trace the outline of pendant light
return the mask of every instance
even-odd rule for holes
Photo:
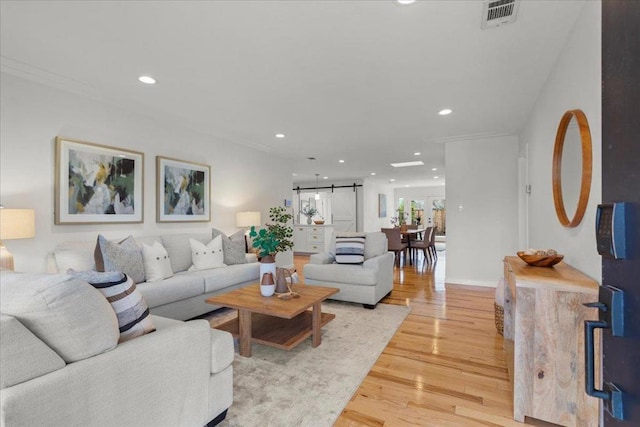
[[[320,196],[318,190],[318,180],[319,174],[317,173],[315,174],[316,178],[316,187],[315,200],[320,200]]]

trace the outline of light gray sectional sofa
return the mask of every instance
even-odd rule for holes
[[[155,328],[153,332],[119,343],[118,319],[107,299],[95,288],[80,278],[64,274],[25,274],[2,272],[0,278],[0,322],[2,342],[0,349],[0,427],[60,426],[71,427],[115,426],[122,427],[203,426],[217,422],[224,417],[233,400],[233,371],[234,345],[230,333],[211,329],[207,320],[179,321],[157,316],[151,316]],[[175,311],[181,315],[192,311],[189,303]],[[193,281],[204,287],[205,277],[196,277]],[[160,295],[149,300],[160,302],[164,297]],[[179,287],[182,282],[177,279],[172,282]]]
[[[230,265],[220,268],[195,271],[187,271],[191,265],[191,249],[189,239],[192,238],[205,244],[212,240],[212,234],[216,234],[215,229],[213,233],[179,234],[170,234],[158,236],[133,236],[140,247],[144,243],[151,245],[156,241],[160,242],[168,253],[174,276],[159,281],[138,283],[137,287],[144,297],[152,314],[179,320],[186,320],[214,310],[219,307],[204,303],[207,297],[257,282],[259,278],[259,264],[254,254],[245,254],[246,263]],[[66,272],[69,268],[79,271],[95,269],[94,251],[97,241],[71,241],[58,244],[48,259],[48,272]]]
[[[309,263],[305,265],[303,273],[305,284],[340,288],[340,292],[330,297],[332,299],[363,304],[364,308],[374,308],[380,300],[392,291],[393,285],[393,276],[394,254],[387,251],[387,239],[384,233],[380,232],[365,233],[364,260],[361,264],[340,264],[336,262],[336,233],[332,234],[328,252],[311,255]]]
[[[124,242],[101,239],[96,250],[96,241],[66,242],[57,245],[48,260],[49,274],[23,274],[2,271],[0,279],[0,336],[0,427],[42,426],[91,426],[146,427],[215,425],[224,418],[233,401],[233,373],[234,343],[231,334],[212,329],[206,320],[183,321],[218,308],[204,302],[207,297],[257,281],[259,276],[259,264],[254,254],[244,254],[244,238],[241,233],[225,239],[220,247],[206,249],[209,256],[215,253],[229,265],[192,271],[192,239],[206,245],[221,232],[215,230],[209,233],[150,236],[125,239],[127,248],[119,252],[118,245]],[[146,257],[159,263],[148,264],[146,258],[142,270],[115,274],[125,280],[116,294],[107,289],[113,282],[92,283],[83,280],[85,273],[96,269],[96,262],[105,264],[114,260],[101,249],[109,246],[124,264],[155,246],[163,255]],[[141,319],[147,324],[146,334],[122,340],[132,330],[127,327]],[[92,271],[88,276],[95,277],[100,275]],[[126,298],[135,301],[125,306]]]

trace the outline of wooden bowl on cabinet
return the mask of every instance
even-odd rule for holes
[[[524,262],[531,266],[540,267],[551,267],[560,262],[565,256],[559,254],[553,255],[537,255],[533,254],[529,255],[522,251],[517,252],[517,254]]]

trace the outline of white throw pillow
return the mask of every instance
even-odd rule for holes
[[[192,266],[189,270],[191,271],[196,270],[201,270],[224,267],[224,255],[222,247],[222,236],[220,235],[215,238],[205,245],[197,240],[189,239],[192,253]]]
[[[151,246],[143,242],[142,248],[143,260],[146,282],[152,282],[162,280],[173,276],[173,272],[168,254],[164,246],[157,241],[155,241]]]

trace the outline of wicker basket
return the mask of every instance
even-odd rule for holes
[[[494,303],[494,311],[495,325],[497,330],[499,334],[503,336],[504,334],[504,308],[495,302]]]

